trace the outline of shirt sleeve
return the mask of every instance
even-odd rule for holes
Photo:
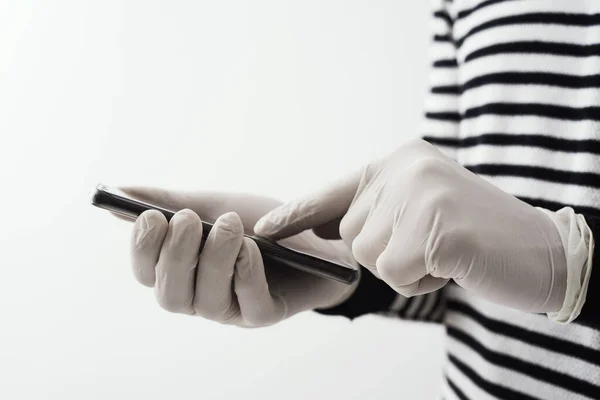
[[[443,290],[439,290],[428,294],[406,298],[398,294],[384,282],[376,277],[369,271],[363,268],[359,285],[353,295],[345,302],[333,308],[315,310],[318,314],[343,316],[352,319],[368,314],[375,314],[387,317],[426,322],[440,322],[444,316],[445,304]]]
[[[587,224],[592,232],[593,242],[595,242],[591,263],[592,268],[585,301],[584,305],[578,318],[574,322],[579,323],[600,329],[600,243],[597,242],[600,237],[600,216],[584,214]]]

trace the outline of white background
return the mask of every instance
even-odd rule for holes
[[[152,291],[137,285],[130,274],[127,249],[130,226],[87,204],[87,192],[95,183],[152,185],[184,189],[211,189],[256,192],[288,200],[312,189],[417,135],[426,85],[428,11],[426,2],[389,0],[257,0],[183,1],[149,0],[0,1],[0,171],[2,221],[0,225],[0,399],[159,399],[174,398],[217,399],[434,399],[440,384],[443,347],[442,328],[366,316],[351,323],[343,318],[303,314],[272,328],[248,331],[163,312],[154,302]]]

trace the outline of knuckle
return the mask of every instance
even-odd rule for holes
[[[440,180],[448,167],[446,162],[436,157],[424,157],[413,162],[407,169],[408,178],[411,183],[415,183],[421,186],[425,183],[434,183]]]
[[[399,268],[398,264],[392,261],[387,252],[385,252],[376,260],[376,266],[378,274],[383,281],[388,282],[394,282],[395,278],[398,273]]]
[[[369,266],[375,263],[377,255],[377,245],[374,241],[370,240],[363,234],[359,234],[352,243],[352,252],[356,260],[361,264],[365,266]]]

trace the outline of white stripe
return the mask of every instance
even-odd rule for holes
[[[430,52],[430,57],[432,56],[434,57],[433,61],[444,59],[454,59],[456,56],[456,50],[452,42],[432,42]]]
[[[428,119],[424,119],[421,124],[420,132],[424,134],[438,137],[451,138],[458,138],[459,124],[460,123],[448,121],[440,121]]]
[[[570,121],[534,116],[512,116],[490,115],[484,115],[479,117],[468,119],[461,121],[461,134],[464,136],[472,136],[492,131],[496,133],[545,134],[549,136],[576,140],[587,139],[598,139],[598,133],[600,129],[600,123],[592,121]]]
[[[458,341],[452,338],[448,338],[448,352],[467,365],[486,381],[496,384],[533,397],[544,399],[561,399],[584,400],[589,400],[591,399],[560,387],[531,377],[512,370],[500,367],[490,363],[484,359],[476,352],[469,347]]]
[[[553,12],[578,13],[591,14],[600,12],[600,2],[594,1],[543,1],[507,1],[485,7],[472,13],[468,17],[458,20],[454,25],[454,30],[457,37],[462,37],[473,28],[489,21],[504,17],[539,12]],[[472,6],[466,6],[465,2],[461,2],[461,10],[470,9],[481,1],[471,2]]]
[[[481,144],[473,148],[459,148],[457,151],[457,156],[460,163],[464,165],[474,165],[488,163],[494,163],[506,165],[522,165],[543,167],[566,171],[581,172],[597,172],[600,165],[600,154],[562,152],[535,147],[521,146],[502,146]]]
[[[559,57],[551,55],[529,54],[502,54],[500,60],[496,57],[480,57],[460,65],[460,81],[464,83],[469,80],[478,76],[501,72],[543,72],[564,74],[582,76],[598,74],[598,67],[600,60],[600,56],[593,56],[584,58],[563,56]]]
[[[533,103],[573,107],[591,107],[600,105],[600,87],[580,89],[573,89],[542,85],[523,85],[503,84],[489,84],[467,90],[460,98],[460,111],[464,114],[465,109],[481,106],[492,102],[515,103]],[[455,104],[459,104],[457,100]]]
[[[464,394],[467,398],[475,400],[488,400],[490,399],[494,400],[499,399],[489,394],[480,388],[476,385],[455,366],[448,361],[446,365],[446,374],[452,381]]]
[[[429,88],[437,86],[454,86],[458,85],[458,74],[456,68],[432,68],[431,72],[429,75],[429,81],[428,79]]]
[[[437,299],[441,294],[441,290],[437,290],[439,291],[433,292],[422,296],[426,296],[426,300],[420,313],[418,317],[421,319],[427,318],[431,313],[434,305]]]
[[[475,339],[487,348],[498,353],[505,354],[524,361],[545,367],[545,368],[596,384],[599,376],[600,378],[600,366],[595,365],[577,358],[538,347],[530,343],[523,342],[519,340],[491,332],[471,318],[453,310],[448,310],[445,321],[447,325],[454,327]]]
[[[450,299],[456,299],[469,304],[473,308],[482,315],[492,319],[508,322],[512,325],[574,343],[597,350],[600,346],[600,333],[592,328],[577,324],[561,325],[553,323],[545,316],[541,315],[523,312],[491,303],[469,295],[466,291],[456,285],[448,286],[444,294]]]
[[[407,319],[412,319],[417,311],[421,306],[422,305],[424,300],[423,296],[416,296],[412,298],[414,299],[413,300],[410,305],[406,311],[405,315]]]
[[[455,95],[442,95],[434,94],[428,96],[425,102],[425,112],[458,112],[459,97]]]
[[[407,300],[404,296],[398,295],[397,295],[395,299],[389,308],[389,311],[395,312],[396,313],[400,311],[406,302]]]
[[[480,175],[480,176],[506,192],[517,197],[537,198],[541,198],[547,201],[552,201],[567,205],[576,206],[593,207],[600,208],[600,189],[594,189],[587,187],[575,185],[549,182],[531,178],[527,178],[503,176],[492,176]]]

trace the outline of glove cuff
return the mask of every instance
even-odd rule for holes
[[[556,212],[552,212],[541,208],[537,208],[548,215],[557,228],[563,244],[567,267],[567,283],[564,301],[560,310],[547,314],[551,321],[561,324],[568,324],[578,317],[584,305],[591,274],[594,245],[593,233],[582,215],[576,214],[572,208],[566,207]]]

